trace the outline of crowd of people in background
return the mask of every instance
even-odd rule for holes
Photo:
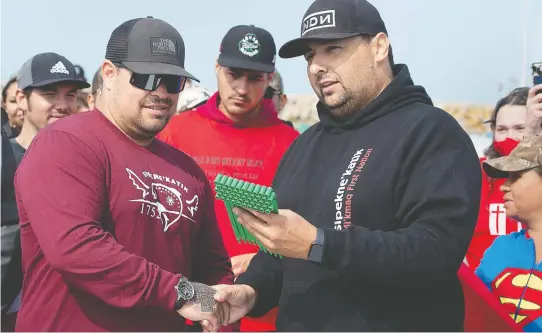
[[[183,39],[171,24],[151,17],[129,20],[115,29],[105,48],[105,59],[89,81],[83,68],[60,54],[49,52],[36,55],[21,64],[20,71],[2,86],[2,331],[134,331],[138,330],[273,331],[468,330],[459,267],[465,268],[487,288],[519,331],[542,331],[542,90],[542,84],[516,88],[497,101],[488,125],[494,139],[480,159],[470,139],[454,118],[434,106],[424,88],[413,83],[407,66],[394,61],[385,25],[376,8],[364,0],[315,0],[303,17],[301,36],[277,49],[271,32],[253,25],[237,25],[224,34],[214,66],[218,89],[214,93],[184,68],[185,52]],[[256,245],[238,242],[224,203],[215,199],[212,184],[219,173],[264,186],[273,186],[281,210],[276,214],[265,214],[240,207],[234,211],[241,223],[280,259],[260,251]],[[306,57],[309,81],[319,99],[317,110],[320,122],[300,134],[289,121],[279,118],[288,102],[284,82],[275,65],[277,54],[283,58]]]

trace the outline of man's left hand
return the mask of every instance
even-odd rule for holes
[[[278,214],[273,213],[267,214],[251,210],[247,210],[236,207],[233,212],[238,216],[239,222],[251,233],[271,252],[287,257],[294,258],[307,259],[311,245],[316,239],[317,233],[317,229],[301,216],[290,210],[279,210]]]

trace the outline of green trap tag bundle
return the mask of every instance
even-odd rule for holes
[[[278,213],[278,206],[275,193],[271,187],[267,187],[244,181],[239,179],[218,174],[214,181],[216,194],[216,198],[224,202],[227,211],[236,237],[238,242],[242,242],[257,245],[263,252],[280,257],[280,256],[269,251],[242,225],[238,221],[236,216],[233,212],[233,208],[237,207],[250,209],[264,213]]]

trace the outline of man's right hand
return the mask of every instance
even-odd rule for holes
[[[223,325],[228,325],[236,322],[242,318],[251,311],[255,304],[257,295],[254,289],[247,285],[217,285],[212,287],[218,290],[214,296],[215,301],[220,304],[229,304],[229,321]],[[204,320],[201,324],[205,331],[208,331],[208,325],[209,323]]]
[[[526,104],[527,108],[526,127],[525,138],[538,135],[541,131],[542,121],[542,84],[531,87],[529,91],[527,102]]]
[[[192,282],[191,284],[194,288],[194,297],[180,308],[177,311],[181,316],[192,321],[199,321],[202,325],[205,320],[206,331],[211,332],[216,332],[223,326],[228,325],[230,312],[229,303],[225,302],[219,303],[215,301],[214,296],[218,290],[214,288],[201,283]]]

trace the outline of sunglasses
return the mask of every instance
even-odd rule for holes
[[[163,83],[165,86],[168,93],[174,94],[179,93],[184,90],[185,85],[187,81],[186,77],[174,75],[154,74],[141,74],[133,72],[130,79],[130,84],[140,89],[148,91],[154,91]],[[116,64],[116,66],[122,68],[127,68],[122,65]]]
[[[264,98],[268,99],[272,99],[275,95],[279,96],[283,93],[279,90],[275,89],[270,86],[268,86],[265,92],[264,97]]]

